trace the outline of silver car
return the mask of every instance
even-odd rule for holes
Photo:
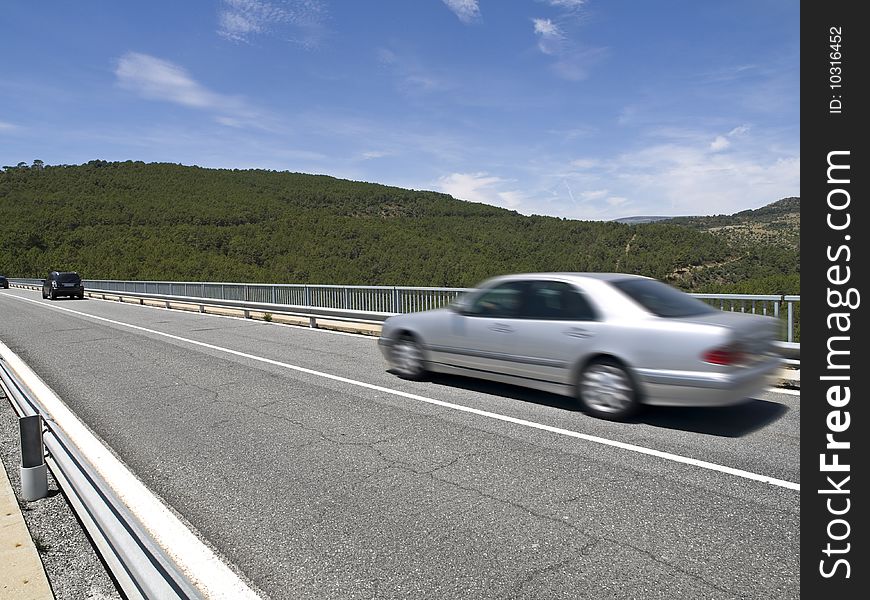
[[[747,400],[766,386],[781,364],[774,345],[779,325],[775,318],[721,311],[655,279],[633,275],[590,273],[542,273],[496,277],[457,299],[449,308],[395,316],[386,319],[378,345],[392,370],[401,377],[418,380],[429,371],[483,378],[576,397],[589,414],[608,419],[625,419],[641,405],[723,406]]]

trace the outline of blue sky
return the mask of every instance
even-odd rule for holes
[[[258,168],[313,173],[449,193],[458,198],[497,205],[521,212],[584,219],[608,219],[633,215],[720,214],[756,207],[799,193],[799,2],[786,0],[228,0],[169,2],[4,2],[0,51],[4,59],[0,81],[0,165],[41,160],[49,164],[75,164],[94,159],[177,163],[224,168]]]

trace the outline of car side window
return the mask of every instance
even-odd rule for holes
[[[524,289],[528,286],[523,282],[514,281],[497,285],[483,292],[475,298],[465,313],[472,316],[503,318],[513,318],[519,315],[523,299]]]
[[[550,281],[536,281],[531,283],[527,292],[527,300],[524,305],[523,318],[546,320],[571,320],[582,321],[597,320],[597,314],[583,293],[569,283]]]

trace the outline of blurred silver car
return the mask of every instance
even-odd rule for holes
[[[602,418],[623,419],[635,412],[641,404],[699,406],[728,405],[746,400],[764,388],[781,364],[774,345],[779,325],[775,318],[720,311],[658,280],[634,275],[587,273],[542,273],[496,277],[457,299],[449,308],[394,316],[386,319],[378,345],[392,370],[401,377],[417,380],[429,371],[462,375],[515,384],[576,397],[589,413]]]

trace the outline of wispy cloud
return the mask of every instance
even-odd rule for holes
[[[711,144],[709,135],[690,139],[686,136],[677,140],[654,143],[630,152],[593,159],[583,158],[570,162],[569,171],[557,171],[551,174],[552,179],[569,180],[573,187],[587,190],[575,195],[581,202],[571,216],[586,218],[607,218],[643,214],[722,214],[761,206],[789,195],[799,195],[800,159],[798,153],[769,155],[766,141],[755,141],[745,135],[750,128],[744,125],[733,129],[727,134],[715,136]],[[609,188],[594,187],[605,183]]]
[[[481,15],[478,3],[478,0],[443,0],[444,3],[450,10],[454,12],[461,22],[468,24],[479,20]]]
[[[710,145],[710,150],[716,152],[724,150],[730,147],[732,143],[732,139],[745,137],[751,128],[747,125],[742,125],[734,128],[725,135],[717,135]]]
[[[218,13],[218,35],[230,41],[248,43],[257,35],[272,34],[290,35],[289,40],[308,48],[317,46],[323,31],[323,22],[326,12],[324,5],[320,0],[283,0],[279,2],[271,2],[264,0],[222,0]],[[288,27],[293,30],[288,32],[284,31]]]
[[[720,135],[716,137],[710,145],[710,149],[715,152],[726,149],[732,144],[726,137]]]
[[[390,153],[385,151],[364,151],[360,156],[362,160],[370,160],[382,158],[390,156]]]
[[[448,90],[453,87],[446,76],[438,74],[427,68],[418,60],[412,56],[401,54],[382,47],[378,52],[378,59],[381,64],[391,69],[397,78],[399,89],[408,94],[423,94]]]
[[[606,55],[606,48],[592,48],[586,47],[572,38],[566,30],[580,21],[580,7],[586,3],[582,0],[544,0],[547,4],[560,10],[558,19],[538,17],[532,19],[533,31],[538,40],[537,47],[544,54],[554,59],[550,69],[559,77],[571,81],[579,81],[587,78],[592,67]]]
[[[5,131],[11,131],[18,128],[17,127],[17,126],[11,123],[0,121],[0,132]]]
[[[566,9],[576,9],[580,7],[585,4],[587,0],[538,0],[542,1],[551,6]]]
[[[171,62],[142,53],[128,52],[119,59],[115,71],[118,84],[123,88],[137,94],[146,99],[170,102],[191,108],[204,110],[213,113],[217,121],[224,125],[236,127],[255,124],[259,116],[256,110],[249,106],[243,98],[218,93],[211,90],[194,80],[185,69]]]
[[[564,36],[558,26],[549,19],[539,18],[533,18],[534,33],[539,36],[538,46],[539,50],[545,54],[552,55],[559,52],[564,41]]]
[[[439,178],[436,189],[462,200],[484,203],[514,210],[520,208],[526,200],[525,194],[515,188],[516,182],[488,174],[484,172],[476,173],[453,173]]]

